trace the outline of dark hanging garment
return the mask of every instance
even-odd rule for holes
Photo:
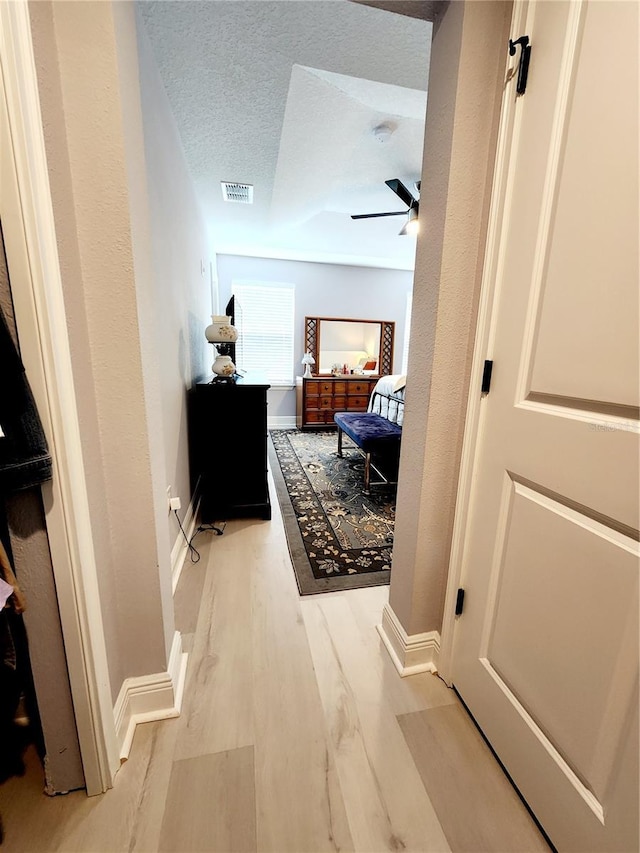
[[[0,784],[13,776],[24,774],[23,754],[28,744],[33,742],[42,758],[45,754],[44,742],[29,657],[28,642],[22,615],[24,596],[20,593],[9,598],[6,605],[0,612]],[[4,516],[0,516],[0,576],[18,590],[10,554],[8,530]],[[21,698],[23,700],[28,722],[16,722],[16,716]]]
[[[43,429],[21,359],[11,336],[4,314],[0,311],[0,497],[39,485],[52,478],[52,463]],[[25,696],[29,704],[36,705],[29,660],[27,638],[15,593],[0,612],[0,784],[12,776],[24,772],[22,757],[26,744],[27,730],[14,722],[20,696]],[[7,556],[0,566],[0,577],[13,584],[15,578]],[[9,549],[8,533],[4,513],[0,525],[0,539],[3,543],[3,558]]]
[[[33,487],[52,478],[52,463],[44,433],[22,362],[10,334],[4,315],[0,309],[0,494]]]

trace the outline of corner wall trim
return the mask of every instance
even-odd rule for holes
[[[423,672],[437,672],[438,659],[440,648],[440,635],[438,631],[427,632],[413,635],[407,634],[388,602],[384,607],[382,617],[382,623],[377,629],[386,648],[399,674],[403,677]]]
[[[140,723],[155,721],[177,717],[180,713],[185,681],[188,654],[182,652],[181,634],[175,631],[167,671],[143,676],[128,678],[123,682],[113,710],[117,741],[121,761],[128,758],[136,727]]]
[[[179,531],[171,551],[171,563],[172,593],[175,594],[178,582],[187,556],[188,548],[187,542],[181,530]],[[191,501],[187,509],[184,520],[182,523],[188,541],[190,542],[196,527],[197,512],[199,504],[200,494],[200,481],[198,481]]]

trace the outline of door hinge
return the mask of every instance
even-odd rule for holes
[[[485,360],[482,379],[481,392],[485,394],[489,393],[491,384],[492,371],[493,365],[493,360]]]
[[[457,592],[456,602],[455,609],[455,615],[457,616],[461,615],[463,611],[465,592],[464,588],[459,588]]]
[[[516,53],[516,46],[520,44],[521,50],[516,87],[516,91],[518,95],[523,95],[526,89],[530,59],[531,51],[531,46],[529,43],[529,37],[525,35],[515,40],[509,40],[509,55],[513,57]]]

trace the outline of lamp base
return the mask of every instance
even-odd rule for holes
[[[222,377],[232,376],[235,372],[235,366],[228,355],[218,355],[215,360],[212,366],[212,372],[218,376],[224,376]]]
[[[310,365],[306,363],[305,370],[305,371],[303,375],[303,378],[312,378],[312,374]]]

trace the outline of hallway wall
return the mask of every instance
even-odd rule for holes
[[[166,486],[172,486],[172,495],[181,497],[185,508],[189,499],[188,441],[186,392],[196,382],[203,380],[210,374],[211,347],[203,334],[213,312],[210,273],[211,256],[205,224],[173,115],[144,26],[136,13],[137,49],[140,80],[140,94],[146,173],[146,193],[138,194],[147,199],[149,219],[152,285],[140,314],[147,319],[154,345],[148,366],[146,388],[151,382],[158,385],[160,423],[164,440],[164,456],[162,494],[166,496]],[[173,540],[178,533],[175,517],[169,519],[169,533]],[[124,12],[129,4],[118,3],[116,9]]]
[[[420,204],[430,230],[419,235],[417,245],[408,380],[399,480],[396,529],[389,604],[408,635],[441,630],[467,400],[493,174],[496,142],[512,4],[494,0],[480,3],[449,3],[434,24]]]
[[[143,115],[135,11],[132,3],[86,2],[35,2],[29,5],[54,213],[90,506],[112,697],[115,702],[125,678],[164,672],[174,632],[170,553],[177,530],[171,531],[165,489],[182,475],[188,484],[184,410],[186,387],[200,370],[192,318],[202,316],[202,329],[208,320],[210,296],[200,272],[206,242],[188,185],[158,201],[158,194],[150,201],[151,184],[166,184],[166,173],[175,169],[176,179],[189,180],[161,111],[151,128]],[[165,293],[169,281],[182,284],[181,313],[172,311]],[[156,133],[168,142],[161,152],[157,150]],[[169,325],[159,326],[158,317],[171,313]],[[170,255],[174,261],[164,270],[161,265]],[[153,72],[147,65],[143,70],[148,82]],[[153,256],[166,243],[165,255]],[[147,82],[147,104],[153,87]]]

